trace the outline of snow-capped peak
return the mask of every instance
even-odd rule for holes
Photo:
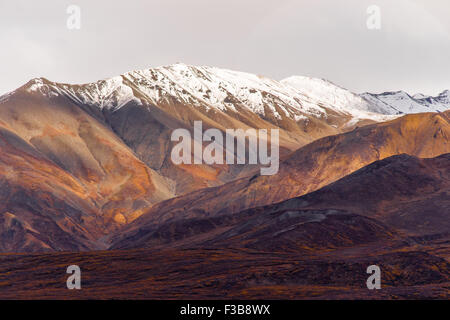
[[[421,94],[410,95],[404,91],[388,92],[378,94],[364,93],[361,96],[373,105],[377,112],[388,114],[408,114],[413,113],[436,112],[442,112],[450,109],[450,95],[448,89],[436,97],[428,96]]]
[[[301,95],[293,89],[268,78],[248,73],[234,71],[212,67],[198,67],[181,64],[177,64],[157,68],[131,72],[124,75],[128,82],[153,103],[175,99],[182,102],[204,107],[208,110],[212,109],[238,112],[239,107],[264,116],[267,107],[275,117],[279,119],[283,116],[293,117],[302,112],[316,115],[325,114],[325,110],[316,104],[312,105],[304,103]]]
[[[42,78],[34,79],[28,86],[28,91],[37,92],[50,96],[63,95],[75,102],[81,104],[116,110],[132,101],[138,104],[151,104],[158,105],[176,102],[219,112],[239,112],[247,110],[266,118],[282,119],[287,118],[297,121],[304,120],[310,116],[326,119],[330,110],[349,116],[353,119],[368,119],[376,121],[384,121],[391,118],[371,112],[370,104],[364,99],[352,93],[325,80],[302,77],[293,77],[280,81],[252,74],[205,66],[199,67],[179,63],[150,69],[133,71],[117,77],[83,85],[73,85],[54,83]]]
[[[122,76],[118,76],[109,79],[101,80],[100,81],[83,85],[74,85],[55,83],[43,78],[38,78],[31,80],[26,86],[28,92],[39,92],[50,97],[63,95],[80,104],[96,106],[102,109],[105,108],[119,108],[131,101],[141,102],[135,98],[131,88],[124,84]]]
[[[446,99],[449,103],[450,101],[450,90],[446,90],[444,91],[438,95],[438,98],[441,99]]]

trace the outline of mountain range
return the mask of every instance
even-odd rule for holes
[[[406,114],[413,113],[436,112],[442,112],[449,109],[450,99],[450,90],[445,90],[436,97],[428,96],[421,94],[410,95],[404,91],[392,92],[387,92],[379,94],[375,94],[365,93],[360,96],[367,101],[370,102],[371,106],[370,111],[385,114]]]
[[[217,283],[193,292],[190,297],[213,297],[215,289],[231,288],[228,297],[279,297],[299,291],[306,297],[316,283],[327,286],[326,279],[345,288],[356,286],[350,274],[369,261],[385,258],[389,284],[396,287],[385,296],[422,294],[428,297],[446,296],[450,277],[448,237],[449,233],[450,96],[447,90],[436,97],[398,92],[355,94],[327,80],[296,76],[279,81],[262,76],[216,68],[177,64],[130,72],[113,78],[80,85],[58,83],[42,78],[33,79],[18,89],[0,97],[0,253],[0,271],[16,270],[17,288],[7,290],[0,285],[0,297],[9,297],[26,285],[23,270],[13,268],[9,253],[21,253],[29,263],[28,269],[33,276],[35,263],[57,266],[59,259],[92,261],[92,269],[101,268],[99,262],[104,258],[114,265],[119,264],[128,278],[165,263],[175,276],[183,260],[192,263],[190,289],[197,281]],[[261,176],[259,165],[201,164],[176,166],[171,160],[171,133],[176,129],[185,129],[193,133],[194,121],[202,121],[204,129],[279,129],[281,159],[278,174]],[[163,278],[159,293],[170,298],[177,289],[172,280]],[[123,297],[118,290],[99,286],[87,291],[87,295],[108,292],[108,297]],[[207,278],[195,272],[194,266],[214,269],[216,273]],[[223,268],[213,266],[212,251],[227,260]],[[149,284],[130,281],[125,292],[137,287],[147,293]],[[429,287],[411,278],[411,273],[428,281]],[[143,255],[157,255],[160,261],[150,262]],[[325,270],[345,270],[340,278]],[[324,298],[336,294],[322,287]],[[128,281],[117,273],[117,282]],[[304,267],[299,267],[295,259],[303,261]],[[248,271],[237,271],[245,265]],[[226,283],[214,282],[217,277]],[[366,257],[368,248],[374,252]],[[174,259],[163,257],[165,252]],[[409,288],[397,289],[400,284]]]
[[[22,87],[0,98],[0,121],[2,141],[1,184],[4,235],[3,250],[84,250],[107,247],[102,239],[121,226],[130,222],[143,213],[145,209],[160,201],[207,187],[218,186],[254,172],[258,168],[254,166],[202,165],[174,166],[169,157],[173,144],[170,140],[170,133],[177,128],[192,130],[194,120],[202,120],[205,128],[276,128],[280,130],[280,149],[283,156],[320,137],[347,131],[358,125],[386,120],[390,117],[352,108],[349,103],[334,104],[331,100],[318,101],[286,84],[254,75],[206,67],[196,67],[179,64],[148,70],[131,72],[118,77],[84,85],[58,84],[42,78],[33,79]]]

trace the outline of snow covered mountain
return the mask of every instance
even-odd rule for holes
[[[0,217],[0,251],[79,250],[106,249],[105,236],[142,216],[148,209],[165,200],[195,192],[201,198],[191,198],[165,217],[185,212],[195,204],[202,205],[190,211],[201,215],[217,205],[220,212],[231,210],[276,202],[314,190],[382,157],[400,153],[429,156],[448,151],[448,113],[400,117],[370,112],[376,104],[324,80],[298,77],[277,81],[261,76],[209,67],[197,67],[178,64],[157,68],[131,72],[112,78],[82,85],[73,85],[53,82],[43,78],[36,78],[14,91],[0,97]],[[175,143],[171,138],[173,131],[180,128],[193,131],[193,121],[203,121],[203,129],[279,129],[279,148],[282,159],[279,174],[272,178],[254,176],[260,169],[258,165],[199,164],[177,165],[170,160]],[[450,98],[446,92],[436,98],[416,96],[412,99],[444,107]],[[377,124],[395,118],[392,122]]]
[[[446,90],[436,97],[428,96],[421,94],[417,94],[412,96],[403,91],[393,92],[387,92],[379,94],[366,93],[359,95],[355,94],[332,83],[326,80],[299,76],[294,76],[281,81],[284,84],[290,85],[306,96],[309,96],[317,102],[326,105],[331,105],[336,110],[340,110],[344,112],[350,108],[379,114],[394,115],[429,112],[442,112],[450,109],[450,91]]]
[[[29,104],[36,100],[43,105],[52,106],[57,110],[75,109],[90,116],[117,135],[145,165],[168,180],[173,192],[178,195],[206,187],[217,186],[248,174],[257,168],[249,166],[215,166],[201,165],[188,167],[176,166],[169,160],[172,147],[171,134],[177,127],[192,130],[194,121],[202,120],[205,128],[216,128],[223,131],[227,129],[265,129],[274,128],[279,129],[280,154],[284,156],[311,142],[324,137],[350,131],[364,125],[393,119],[398,116],[378,114],[369,111],[370,107],[364,99],[327,81],[297,77],[279,81],[257,75],[211,67],[197,67],[179,63],[172,65],[130,72],[108,79],[86,84],[76,85],[52,82],[44,78],[33,79],[14,92],[0,97],[0,108],[13,110],[19,98]],[[56,126],[59,131],[59,124],[48,123],[48,127]],[[48,131],[38,133],[45,136]]]
[[[210,111],[239,113],[245,110],[253,113],[273,123],[288,119],[298,122],[310,122],[311,117],[327,121],[329,125],[340,128],[350,127],[361,120],[376,122],[389,120],[395,115],[426,112],[440,112],[450,109],[450,91],[448,90],[435,97],[418,94],[412,96],[403,91],[376,94],[368,93],[357,95],[326,80],[299,76],[292,76],[279,82],[262,76],[212,67],[197,67],[179,63],[172,65],[129,72],[120,76],[83,85],[71,85],[52,82],[42,78],[33,79],[27,85],[29,92],[40,92],[50,97],[62,95],[79,104],[115,111],[131,102],[141,105],[181,104],[194,106],[207,112]],[[343,122],[332,118],[335,114],[342,116]],[[0,97],[0,103],[8,98],[8,94]]]
[[[198,67],[181,64],[177,64],[152,69],[135,71],[113,78],[83,85],[71,85],[54,83],[41,78],[32,80],[29,84],[29,91],[37,91],[49,95],[64,95],[79,104],[92,105],[104,108],[117,110],[131,101],[142,104],[159,104],[177,102],[203,108],[207,111],[214,110],[224,112],[240,112],[243,108],[265,118],[270,118],[280,120],[287,118],[297,121],[304,120],[311,116],[317,118],[327,118],[330,110],[350,117],[347,121],[355,122],[354,118],[376,121],[384,121],[389,118],[370,112],[370,106],[365,100],[350,92],[322,80],[293,77],[280,82],[261,76],[211,67]],[[301,80],[302,86],[298,86]]]
[[[354,109],[364,111],[372,112],[371,105],[368,101],[344,88],[338,86],[329,81],[323,79],[298,76],[292,76],[281,81],[282,84],[288,85],[294,88],[303,95],[308,97],[317,103],[328,106],[332,106],[336,110],[347,112],[351,110],[355,113]]]
[[[387,92],[379,94],[364,93],[360,96],[368,101],[373,106],[368,110],[384,114],[408,114],[413,113],[436,112],[442,112],[450,109],[450,91],[446,90],[436,97],[428,96],[421,94],[416,94],[412,96],[403,91],[391,92]]]

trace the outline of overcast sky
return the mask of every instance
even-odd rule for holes
[[[118,75],[124,72],[180,62],[196,65],[209,65],[264,75],[279,80],[292,75],[302,75],[325,78],[358,93],[367,91],[376,92],[402,89],[412,93],[436,94],[450,87],[450,1],[446,0],[188,0],[128,0],[124,1],[90,0],[27,0],[0,0],[0,94],[13,90],[34,77],[42,76],[54,81],[73,83],[84,83]],[[71,3],[81,7],[81,30],[69,30],[65,24],[69,15],[65,12]],[[369,30],[366,25],[368,6],[374,4],[381,8],[381,30]]]

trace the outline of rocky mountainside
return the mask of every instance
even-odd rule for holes
[[[108,127],[62,96],[55,96],[50,99],[38,93],[20,89],[0,104],[0,234],[2,251],[82,250],[104,248],[105,246],[100,239],[122,224],[129,222],[138,216],[142,209],[173,196],[172,187],[166,179],[143,163],[123,141]]]
[[[450,203],[450,153],[434,158],[422,159],[403,154],[377,161],[315,192],[275,204],[250,209],[232,214],[226,210],[217,215],[198,214],[181,221],[177,220],[155,224],[153,229],[143,230],[137,235],[118,239],[112,247],[118,249],[179,247],[243,247],[274,252],[295,252],[312,250],[317,251],[334,248],[361,245],[366,243],[410,237],[436,239],[449,238],[450,222],[448,218]]]
[[[289,200],[279,206],[285,208],[310,208],[316,210],[332,209],[343,210],[375,219],[403,234],[416,237],[435,236],[450,236],[450,221],[447,217],[450,213],[450,152],[435,158],[422,159],[403,154],[378,161],[351,174],[317,191],[296,199]]]
[[[389,122],[365,126],[344,134],[322,138],[298,150],[281,163],[278,174],[271,176],[261,176],[257,174],[251,177],[240,179],[218,187],[200,190],[186,195],[165,201],[154,206],[134,222],[124,228],[124,232],[114,241],[117,243],[128,237],[136,240],[164,222],[236,213],[246,209],[275,203],[315,191],[375,161],[403,153],[419,157],[434,157],[450,152],[450,111],[439,114],[435,113],[408,115]]]

